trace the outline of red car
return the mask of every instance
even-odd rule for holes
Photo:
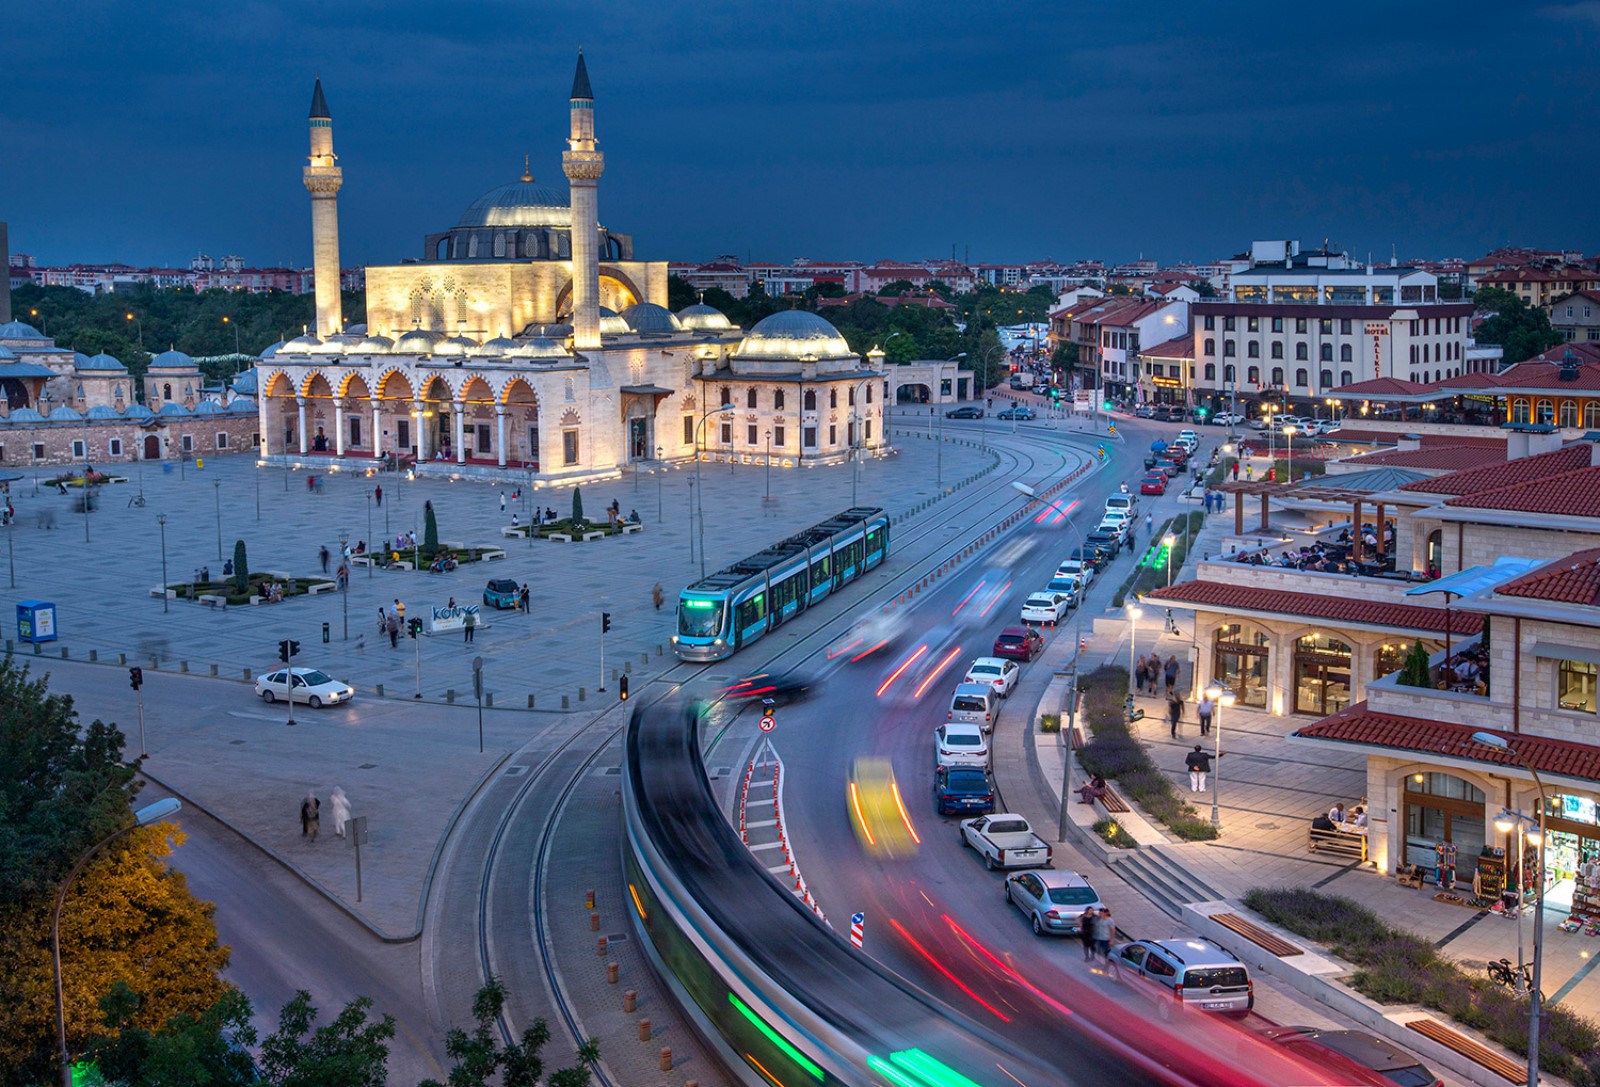
[[[1146,475],[1142,480],[1140,486],[1140,494],[1145,495],[1164,495],[1167,488],[1167,477],[1163,473],[1153,472]]]
[[[1044,641],[1040,633],[1031,627],[1012,626],[1003,629],[995,640],[991,655],[1026,662],[1030,662],[1043,652]]]

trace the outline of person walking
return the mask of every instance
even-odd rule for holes
[[[1166,691],[1170,694],[1175,687],[1180,671],[1180,665],[1175,655],[1170,655],[1164,669]]]
[[[1147,538],[1151,537],[1151,535],[1153,528],[1153,512],[1147,512],[1146,521],[1145,525]]]
[[[529,613],[529,609],[530,593],[528,585],[525,583],[521,586],[519,594],[520,608],[524,614]]]
[[[1148,662],[1144,657],[1137,658],[1135,676],[1135,690],[1141,692],[1148,686],[1149,675],[1148,672]]]
[[[330,558],[330,552],[326,546],[322,546],[319,551],[319,559],[322,571],[325,575],[328,571]]]
[[[1179,737],[1179,727],[1182,720],[1184,700],[1176,690],[1168,693],[1168,715],[1171,737],[1175,739]]]
[[[1084,961],[1088,962],[1093,960],[1094,954],[1094,939],[1095,923],[1098,915],[1094,907],[1090,905],[1085,908],[1078,921],[1079,935],[1082,946]]]
[[[406,605],[397,598],[393,602],[393,613],[403,625],[405,618]]]
[[[375,502],[378,507],[382,507],[383,493],[382,485],[374,487],[373,495]]]
[[[345,827],[350,815],[350,805],[347,797],[342,788],[335,786],[332,791],[330,801],[334,833],[341,838],[345,838]]]
[[[1204,693],[1197,707],[1197,712],[1201,736],[1209,735],[1215,706],[1215,702],[1211,698],[1209,693]]]
[[[1115,923],[1109,907],[1102,907],[1094,920],[1094,955],[1104,962],[1109,962],[1111,944],[1115,936]]]
[[[381,638],[387,631],[387,618],[385,609],[379,605],[377,619],[377,630]]]
[[[1191,793],[1205,792],[1207,781],[1207,776],[1212,770],[1211,756],[1204,751],[1202,745],[1196,744],[1191,752],[1185,756],[1185,765],[1189,773]]]
[[[499,496],[500,510],[502,514],[506,511],[507,501],[505,493],[501,492]]]
[[[464,619],[464,643],[473,643],[477,618],[477,612],[468,610]]]
[[[664,591],[661,584],[658,582],[653,585],[651,592],[651,597],[655,610],[659,611],[664,602]]]
[[[302,825],[302,836],[311,838],[314,842],[318,836],[320,813],[320,803],[313,791],[308,791],[300,809],[300,817]]]
[[[392,649],[398,648],[398,635],[401,629],[399,619],[395,614],[391,613],[386,620],[385,631],[388,635]]]
[[[1147,661],[1148,689],[1149,695],[1153,697],[1157,696],[1162,673],[1162,663],[1158,654],[1152,653]]]

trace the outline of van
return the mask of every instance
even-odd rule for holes
[[[1107,513],[1115,511],[1124,511],[1131,516],[1138,503],[1137,496],[1131,493],[1117,493],[1107,498],[1104,508]]]
[[[1137,978],[1153,987],[1161,1019],[1169,1016],[1167,999],[1174,1000],[1192,1009],[1242,1016],[1253,1008],[1253,983],[1245,964],[1211,940],[1197,939],[1135,940],[1113,949],[1112,959],[1125,976]]]
[[[990,684],[970,683],[960,683],[953,692],[947,720],[951,722],[977,725],[986,732],[991,730],[1000,705],[999,697]]]

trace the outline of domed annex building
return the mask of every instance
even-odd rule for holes
[[[367,324],[346,327],[339,308],[336,195],[343,177],[332,147],[332,119],[319,81],[311,100],[311,157],[303,178],[312,198],[316,331],[267,349],[258,365],[261,455],[275,463],[355,468],[404,465],[424,474],[491,479],[511,476],[550,486],[613,477],[629,463],[693,459],[697,449],[709,459],[798,464],[843,461],[852,453],[884,451],[885,378],[881,351],[857,357],[829,322],[804,310],[774,314],[745,332],[712,307],[696,303],[675,314],[667,308],[667,263],[635,260],[633,237],[600,226],[596,196],[605,161],[595,139],[593,94],[581,52],[570,96],[570,137],[563,161],[567,193],[536,183],[525,161],[521,178],[492,189],[471,203],[453,228],[425,236],[420,260],[366,268]]]

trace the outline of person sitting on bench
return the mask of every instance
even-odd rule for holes
[[[1094,774],[1090,781],[1078,789],[1083,804],[1092,805],[1105,796],[1107,789],[1106,783],[1102,775]]]
[[[1312,820],[1311,829],[1314,831],[1336,832],[1337,828],[1333,821],[1325,814],[1320,814]]]

